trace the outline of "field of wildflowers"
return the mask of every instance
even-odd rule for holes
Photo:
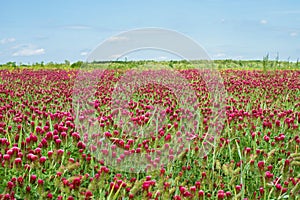
[[[0,199],[165,199],[299,199],[300,193],[300,70],[220,69],[226,91],[224,114],[224,124],[219,127],[219,137],[213,142],[214,148],[206,154],[200,149],[205,141],[212,114],[210,96],[200,75],[190,69],[182,69],[178,70],[188,81],[190,87],[195,91],[200,119],[188,146],[179,152],[176,158],[173,154],[173,149],[167,145],[176,137],[186,134],[179,121],[189,114],[182,111],[171,91],[159,85],[151,84],[137,88],[134,98],[128,101],[127,109],[130,122],[138,126],[144,125],[151,121],[153,114],[153,105],[160,105],[164,118],[147,138],[142,138],[137,135],[130,135],[120,128],[113,112],[112,96],[115,85],[126,70],[115,69],[107,70],[97,88],[97,100],[89,104],[97,111],[98,132],[92,135],[92,139],[105,138],[110,141],[110,145],[103,147],[91,144],[85,137],[84,130],[77,127],[76,110],[72,107],[74,85],[78,71],[77,69],[0,69]],[[137,173],[123,170],[113,167],[112,163],[116,166],[126,161],[126,155],[148,153],[154,148],[166,148],[169,153],[168,160],[165,165],[155,165],[156,169]],[[106,154],[111,161],[109,166],[103,158]],[[125,154],[118,155],[118,148],[123,148]]]

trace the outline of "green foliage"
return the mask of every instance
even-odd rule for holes
[[[70,61],[66,60],[65,59],[65,64],[66,66],[70,66]]]
[[[83,62],[81,61],[77,61],[79,62],[76,62],[70,65],[72,66],[69,67],[74,68],[80,68],[83,64]]]
[[[266,70],[268,66],[269,58],[269,52],[267,55],[263,57],[263,71],[267,71]]]
[[[90,65],[94,67],[114,69],[134,69],[141,66],[145,66],[158,65],[173,69],[186,69],[194,66],[195,65],[206,66],[211,62],[209,61],[189,61],[185,60],[157,61],[152,60],[144,61],[103,61],[99,62],[85,63],[82,61],[78,61],[71,64],[69,60],[65,60],[64,63],[53,63],[55,62],[44,63],[43,61],[39,63],[37,62],[30,64],[19,63],[13,62],[8,62],[4,64],[0,64],[0,68],[5,69],[14,69],[18,68],[23,69],[27,68],[32,69],[77,69],[81,67],[85,64]],[[215,60],[211,61],[215,65],[219,70],[230,69],[243,69],[247,70],[252,69],[265,71],[278,69],[282,70],[287,69],[299,69],[300,67],[299,58],[296,62],[286,61],[280,61],[278,53],[274,60],[270,60],[268,53],[262,60],[234,60],[230,59],[222,60]]]

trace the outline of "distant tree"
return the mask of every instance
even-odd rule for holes
[[[71,68],[78,68],[82,66],[83,64],[83,62],[81,61],[80,61],[73,63],[71,66]]]
[[[169,63],[169,67],[172,68],[174,68],[172,59]]]
[[[54,63],[52,61],[46,64],[47,69],[48,68],[53,68],[54,67]]]
[[[267,55],[263,57],[263,70],[266,71],[268,65],[269,59],[269,52]]]
[[[66,66],[70,66],[70,61],[66,60],[65,59],[65,64]]]
[[[16,62],[8,62],[7,61],[6,66],[16,68],[17,65]]]

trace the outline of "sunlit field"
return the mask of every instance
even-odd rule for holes
[[[190,139],[188,147],[183,149],[177,157],[173,157],[171,152],[165,165],[157,166],[156,170],[142,170],[138,173],[117,169],[96,156],[98,146],[91,145],[84,135],[85,130],[78,128],[78,114],[74,108],[73,90],[81,63],[76,63],[70,66],[63,64],[51,64],[28,66],[17,66],[12,62],[0,68],[0,199],[8,199],[162,199],[265,199],[300,199],[300,69],[298,63],[271,61],[217,61],[216,65],[222,78],[227,93],[224,97],[224,123],[219,128],[219,137],[212,141],[213,147],[210,152],[201,153],[201,147],[206,140],[206,134],[212,119],[211,96],[206,88],[206,84],[198,73],[186,66],[186,62],[160,62],[185,77],[197,98],[197,109],[200,117],[194,132],[194,137]],[[97,87],[96,100],[90,104],[97,112],[98,131],[94,138],[105,138],[111,142],[109,146],[101,147],[101,154],[121,165],[126,155],[116,155],[115,148],[125,149],[128,154],[137,154],[148,153],[152,149],[165,147],[181,134],[186,134],[179,121],[186,117],[171,91],[157,83],[136,89],[134,97],[127,103],[131,122],[140,126],[147,124],[151,119],[154,104],[159,105],[165,120],[146,138],[130,135],[118,125],[112,111],[112,95],[117,82],[129,70],[138,66],[138,62],[117,62],[109,65]]]

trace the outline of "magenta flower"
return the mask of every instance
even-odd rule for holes
[[[264,161],[259,161],[258,164],[258,168],[261,170],[263,170],[265,165]]]
[[[40,157],[39,163],[40,162],[41,164],[45,163],[45,162],[47,158],[44,156]]]
[[[38,179],[38,185],[42,186],[43,184],[44,186],[44,180],[40,179]]]

